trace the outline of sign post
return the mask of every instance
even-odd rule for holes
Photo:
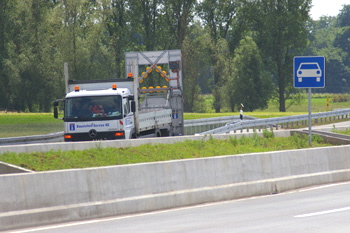
[[[309,138],[309,145],[312,146],[312,141],[311,118],[311,88],[325,88],[325,57],[320,56],[314,57],[308,56],[304,57],[300,57],[296,56],[298,57],[294,57],[293,64],[293,68],[294,88],[308,88],[308,116]]]
[[[311,118],[312,107],[311,94],[311,88],[308,88],[308,124],[309,144],[311,147],[312,143],[312,131],[311,127],[312,123]]]

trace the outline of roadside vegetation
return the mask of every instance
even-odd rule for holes
[[[82,151],[52,151],[44,153],[22,153],[18,154],[14,153],[5,153],[0,156],[0,160],[2,161],[35,171],[41,171],[93,167],[139,163],[172,160],[201,158],[214,156],[233,155],[258,152],[263,152],[293,149],[309,148],[307,136],[303,136],[297,135],[286,138],[275,138],[273,132],[265,130],[263,133],[264,137],[259,137],[256,133],[251,137],[244,136],[238,139],[235,135],[226,140],[218,140],[210,137],[197,141],[188,140],[172,144],[144,145],[136,147],[118,148],[107,148],[103,149],[98,146],[95,148]],[[324,144],[321,137],[314,136],[313,141],[313,147],[329,146],[329,144]]]

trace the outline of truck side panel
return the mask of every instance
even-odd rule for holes
[[[170,109],[166,109],[164,110],[155,110],[151,112],[144,113],[140,113],[139,116],[139,122],[140,132],[143,131],[158,128],[168,127],[171,125],[172,121],[172,116],[171,118],[172,110]]]

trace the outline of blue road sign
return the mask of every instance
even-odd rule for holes
[[[293,67],[294,79],[294,88],[325,88],[325,57],[317,56],[319,57],[313,57],[294,57]]]

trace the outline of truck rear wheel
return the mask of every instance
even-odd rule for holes
[[[168,137],[169,135],[169,130],[167,129],[162,129],[160,130],[161,136],[162,137]]]
[[[136,133],[134,132],[133,131],[130,135],[130,139],[136,139],[137,137]]]

